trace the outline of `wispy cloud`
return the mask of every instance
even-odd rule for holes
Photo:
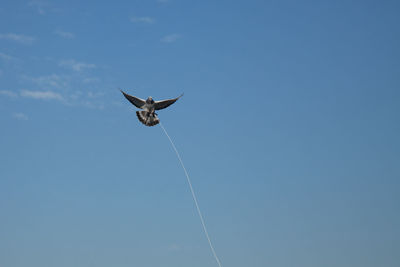
[[[78,62],[73,59],[69,60],[64,60],[60,61],[59,65],[73,70],[78,72],[82,71],[86,69],[91,69],[96,68],[96,65],[94,64],[85,63],[81,62]]]
[[[16,42],[22,44],[31,44],[34,42],[35,38],[30,36],[18,34],[12,33],[9,33],[5,34],[0,34],[0,39],[2,39]]]
[[[88,92],[87,95],[89,98],[98,98],[103,96],[106,94],[103,92]]]
[[[6,96],[9,97],[17,97],[17,94],[11,91],[7,90],[0,90],[0,95]]]
[[[39,15],[44,15],[48,13],[51,13],[63,11],[61,9],[56,7],[54,3],[58,1],[35,0],[33,0],[27,3],[28,6],[36,10]]]
[[[138,23],[145,23],[150,24],[155,23],[155,19],[150,17],[131,17],[131,22]]]
[[[95,76],[95,71],[90,70],[99,67],[94,64],[86,63],[73,59],[68,59],[60,61],[56,61],[52,59],[47,60],[42,58],[41,60],[45,60],[63,68],[68,70],[66,71],[56,67],[53,71],[62,71],[59,73],[51,73],[47,75],[32,76],[28,75],[19,75],[19,82],[22,90],[18,92],[17,96],[21,99],[39,102],[38,100],[46,100],[70,107],[78,106],[96,109],[103,109],[109,101],[107,93],[110,86],[109,84],[105,85],[101,78]]]
[[[96,83],[100,81],[100,79],[96,77],[89,77],[85,78],[81,81],[86,84],[89,83]]]
[[[20,92],[20,96],[33,99],[56,100],[65,105],[70,106],[82,106],[95,109],[104,109],[104,103],[105,91],[99,90],[97,82],[101,80],[96,77],[88,77],[85,73],[77,72],[72,72],[71,74],[65,75],[54,74],[36,77],[22,76],[22,82],[25,82],[25,90]]]
[[[0,52],[0,66],[2,66],[4,70],[10,71],[7,73],[15,73],[17,70],[19,66],[20,68],[22,61],[18,58],[13,56],[2,52]],[[3,73],[3,70],[0,70],[0,77]]]
[[[180,38],[181,38],[181,35],[179,34],[174,33],[176,34],[171,34],[163,37],[161,40],[161,42],[168,43],[172,43],[176,41]]]
[[[48,100],[63,100],[63,97],[59,94],[52,91],[38,91],[22,90],[20,94],[23,97],[35,99]]]
[[[71,33],[72,32],[67,32],[59,30],[56,30],[54,33],[59,36],[66,39],[73,39],[75,38],[75,34]]]
[[[18,120],[28,120],[28,116],[26,114],[19,112],[18,113],[14,113],[13,112],[12,117]]]
[[[3,53],[0,52],[0,59],[8,61],[11,60],[15,59],[15,58],[7,54]]]
[[[100,103],[92,102],[93,101],[89,101],[85,100],[87,101],[81,101],[80,104],[81,105],[88,108],[92,109],[96,109],[101,110],[105,108],[104,104]]]
[[[28,4],[28,6],[35,8],[40,15],[44,15],[46,13],[45,8],[45,7],[49,5],[46,2],[42,1],[30,1]]]
[[[182,247],[176,244],[171,244],[168,246],[168,250],[171,251],[178,252],[176,251],[181,251],[182,249]]]
[[[64,88],[68,87],[69,81],[70,80],[68,76],[63,76],[55,74],[54,74],[49,75],[36,77],[22,76],[23,79],[35,84],[41,88],[66,89]]]

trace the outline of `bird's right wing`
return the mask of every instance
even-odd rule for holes
[[[127,100],[137,107],[138,108],[142,108],[145,103],[146,103],[145,100],[142,99],[131,95],[127,94],[121,90],[120,90]]]
[[[176,102],[179,98],[183,96],[183,94],[178,97],[173,99],[162,100],[160,101],[155,101],[155,110],[160,110],[165,108],[171,105]]]

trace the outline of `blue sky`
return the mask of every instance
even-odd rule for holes
[[[223,266],[283,266],[358,266],[398,266],[400,245],[400,122],[400,30],[399,3],[395,1],[215,1],[150,0],[142,1],[3,1],[0,10],[0,123],[0,267],[134,266],[150,267],[161,266],[216,266],[199,221],[184,174],[167,139],[159,127],[146,128],[136,119],[134,107],[123,98],[118,88],[143,98],[165,99],[186,93],[175,105],[159,112],[160,119],[175,142],[189,172],[212,239]]]

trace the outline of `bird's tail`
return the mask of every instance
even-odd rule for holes
[[[147,126],[152,126],[156,125],[160,122],[159,119],[155,113],[151,113],[147,111],[143,111],[143,110],[141,111],[136,111],[137,116],[140,122]]]

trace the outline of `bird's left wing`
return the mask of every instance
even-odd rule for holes
[[[183,96],[183,94],[178,97],[173,99],[162,100],[160,101],[155,101],[155,110],[160,110],[166,108],[176,102],[179,98]]]
[[[120,90],[127,100],[128,100],[134,105],[138,108],[143,108],[141,107],[145,104],[145,100],[142,99],[131,95],[127,94],[121,90]]]

